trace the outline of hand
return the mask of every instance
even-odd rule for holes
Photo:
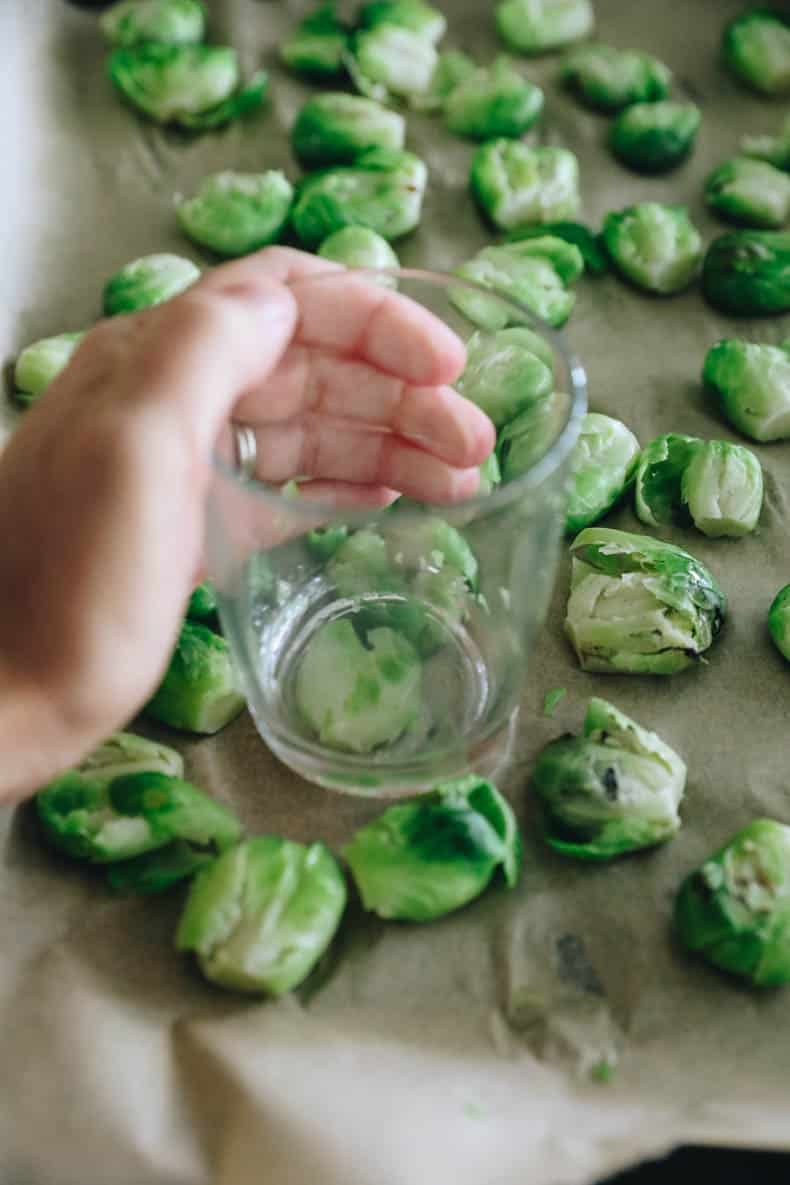
[[[426,310],[388,290],[345,274],[323,299],[319,285],[298,283],[315,273],[343,270],[299,252],[275,248],[214,269],[180,297],[154,309],[102,322],[86,336],[66,369],[28,413],[0,459],[0,535],[5,543],[0,591],[0,796],[32,791],[132,717],[145,702],[164,672],[187,600],[201,567],[205,501],[215,440],[230,414],[256,427],[261,477],[276,482],[307,474],[311,491],[340,505],[386,505],[396,491],[426,500],[453,501],[475,492],[478,466],[494,446],[493,427],[481,411],[447,387],[463,369],[465,357],[461,342]],[[338,418],[354,422],[355,444],[349,449],[347,426],[339,433]]]

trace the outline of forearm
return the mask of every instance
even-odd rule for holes
[[[28,685],[0,661],[0,804],[17,801],[32,794],[73,761],[79,748],[79,738],[69,737],[54,705],[43,692]]]

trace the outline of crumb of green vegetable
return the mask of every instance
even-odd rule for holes
[[[652,102],[665,99],[669,93],[672,77],[670,70],[659,60],[644,52],[633,50],[620,50],[608,45],[595,43],[580,47],[567,54],[562,64],[560,76],[562,82],[583,102],[594,109],[609,113],[617,112],[635,103]]]
[[[771,231],[741,230],[720,236],[711,243],[705,256],[702,272],[702,289],[706,298],[715,308],[730,314],[750,316],[774,315],[790,310],[790,231]]]
[[[623,163],[637,172],[655,174],[666,172],[674,168],[687,158],[693,148],[701,120],[701,113],[694,103],[663,101],[659,102],[641,102],[630,105],[613,121],[609,141],[613,153]]]
[[[301,109],[291,131],[291,143],[296,156],[306,169],[336,165],[353,164],[362,151],[371,148],[402,150],[405,139],[405,120],[401,115],[368,98],[342,93],[331,92],[311,97]]]
[[[573,470],[566,509],[566,533],[573,534],[599,520],[616,504],[632,483],[639,458],[640,445],[633,433],[619,420],[596,413],[588,413],[583,419],[572,461]]]
[[[750,227],[773,229],[781,228],[790,215],[790,176],[767,162],[746,157],[736,157],[721,164],[708,176],[704,189],[706,204],[724,219]]]
[[[567,688],[555,688],[548,691],[544,696],[543,709],[544,716],[552,719],[558,706],[562,699],[567,695]]]
[[[245,700],[237,688],[228,645],[224,639],[199,623],[186,621],[182,626],[175,649],[161,684],[144,708],[144,714],[150,718],[174,728],[201,734],[214,734],[242,712]]]
[[[127,264],[118,272],[108,279],[103,289],[103,312],[107,316],[133,312],[165,302],[185,290],[200,277],[200,270],[192,261],[173,254],[161,253],[142,257]]]
[[[293,187],[281,171],[272,170],[256,174],[225,171],[204,178],[194,195],[180,202],[176,208],[176,214],[180,227],[191,240],[223,256],[234,257],[250,253],[278,240],[287,223],[293,198]]]
[[[574,153],[565,148],[545,146],[532,148],[520,141],[508,139],[498,139],[482,145],[476,152],[471,165],[470,184],[473,195],[484,214],[500,229],[510,231],[524,226],[573,219],[580,206],[578,161]]]
[[[587,36],[593,31],[594,15],[591,0],[501,0],[496,9],[496,24],[500,37],[511,49],[525,54],[534,55],[556,50]]]
[[[670,295],[686,289],[697,275],[703,256],[702,238],[689,217],[685,207],[664,205],[656,202],[642,202],[619,211],[607,213],[603,227],[603,238],[614,266],[621,275],[635,285],[651,293]]]
[[[530,82],[519,72],[508,58],[500,57],[489,67],[477,68],[451,91],[444,103],[445,120],[449,131],[476,140],[489,140],[498,137],[518,137],[527,131],[539,118],[543,109],[544,99],[542,90]]]
[[[279,57],[288,68],[307,77],[322,80],[342,76],[345,70],[344,59],[349,43],[349,29],[337,18],[335,4],[324,4],[307,14],[280,46]]]
[[[24,406],[28,406],[41,396],[49,385],[65,367],[85,334],[84,332],[69,332],[38,340],[24,348],[17,358],[14,369],[15,399]]]
[[[591,1078],[596,1082],[603,1085],[609,1085],[614,1079],[616,1072],[616,1064],[610,1060],[602,1059],[593,1066],[590,1071]]]
[[[204,4],[199,0],[121,0],[113,4],[102,13],[99,22],[100,28],[107,42],[114,47],[131,47],[150,42],[175,45],[195,44],[202,41],[205,34],[206,13]]]
[[[748,9],[730,22],[724,30],[722,42],[722,55],[725,65],[738,80],[750,88],[767,95],[790,94],[790,18],[778,9],[760,7]]]
[[[724,339],[710,349],[705,358],[702,377],[705,384],[715,393],[722,413],[737,431],[759,443],[790,439],[790,353],[789,349],[735,339]]]
[[[776,647],[782,656],[790,662],[790,583],[779,591],[771,604],[768,614],[768,626],[770,635]]]

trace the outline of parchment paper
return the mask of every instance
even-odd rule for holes
[[[207,986],[171,949],[180,895],[157,901],[112,900],[98,879],[41,849],[29,809],[2,812],[0,1183],[14,1185],[578,1185],[683,1141],[790,1147],[790,991],[748,992],[682,955],[669,933],[671,898],[682,876],[737,828],[760,814],[790,822],[788,743],[790,673],[767,639],[765,612],[776,590],[790,579],[788,467],[790,444],[755,447],[766,471],[766,500],[759,533],[739,542],[709,541],[697,533],[667,532],[711,566],[731,598],[730,619],[706,666],[671,679],[593,677],[580,673],[560,631],[568,576],[564,566],[527,688],[516,757],[501,783],[525,823],[525,869],[516,892],[495,891],[460,913],[432,926],[384,925],[352,906],[336,949],[305,990],[277,1004],[248,1002]],[[87,326],[98,314],[101,282],[128,259],[159,249],[195,254],[174,229],[172,198],[218,167],[281,167],[296,177],[285,134],[308,89],[278,70],[272,49],[301,10],[296,5],[239,0],[211,2],[211,39],[235,43],[250,70],[261,60],[272,66],[272,103],[261,117],[191,143],[138,122],[110,91],[94,15],[52,0],[2,1],[4,128],[0,347],[4,362],[37,336]],[[778,128],[783,107],[740,91],[716,65],[719,31],[741,0],[596,0],[600,37],[660,55],[704,113],[693,161],[666,179],[642,180],[617,167],[604,150],[607,121],[583,111],[556,89],[554,58],[529,65],[529,75],[546,84],[545,141],[568,144],[581,158],[585,218],[596,224],[606,210],[646,197],[686,202],[707,240],[722,229],[702,208],[700,184],[711,166],[736,150],[741,133]],[[597,869],[550,854],[533,834],[524,787],[535,749],[559,732],[578,727],[590,694],[602,694],[656,730],[688,759],[689,777],[682,833],[663,849]],[[772,342],[790,335],[790,320],[736,321],[714,315],[697,294],[650,300],[609,277],[583,280],[567,334],[588,369],[592,408],[622,417],[644,441],[667,430],[731,439],[733,434],[706,403],[697,380],[706,349],[720,337],[736,334]],[[245,715],[215,739],[181,742],[190,776],[236,807],[249,829],[340,844],[380,807],[304,785],[270,757]],[[489,238],[464,190],[472,147],[444,133],[438,120],[411,117],[408,142],[429,161],[431,182],[422,228],[399,248],[404,263],[443,269],[458,263]],[[496,51],[490,5],[444,0],[452,42],[487,60]],[[619,1061],[611,1084],[592,1082],[589,1068],[616,1047]],[[569,688],[554,721],[540,713],[546,690]],[[626,509],[611,520],[626,529],[638,525]]]

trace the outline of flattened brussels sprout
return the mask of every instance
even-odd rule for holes
[[[682,476],[682,496],[696,528],[709,537],[741,537],[757,528],[763,499],[763,477],[760,463],[754,454],[743,446],[722,441],[707,441],[692,457]]]
[[[763,160],[785,171],[790,171],[790,115],[788,115],[779,134],[774,136],[770,135],[746,136],[741,140],[741,151],[743,155]]]
[[[381,235],[367,227],[359,226],[347,226],[330,235],[321,245],[318,252],[319,256],[351,268],[376,269],[399,268],[399,259],[389,243]],[[393,277],[383,277],[378,281],[388,287],[397,287],[397,280]]]
[[[780,348],[734,339],[725,339],[711,348],[706,356],[703,369],[703,380],[715,393],[724,416],[739,432],[761,443],[790,438],[790,351],[786,348]]]
[[[633,103],[655,101],[665,99],[669,93],[672,77],[670,70],[661,62],[649,54],[634,50],[620,50],[606,44],[588,44],[572,51],[563,60],[560,77],[564,84],[588,106],[597,110],[609,113],[619,111]]]
[[[477,333],[467,342],[467,360],[465,370],[456,385],[458,392],[482,409],[498,429],[531,404],[549,394],[553,386],[553,360],[549,354],[550,366],[534,352],[534,340],[537,336],[530,331],[515,328],[488,335]]]
[[[39,340],[24,348],[20,353],[15,364],[14,371],[15,398],[21,404],[28,405],[34,402],[65,367],[85,334],[84,332],[70,332]]]
[[[198,43],[203,40],[205,32],[205,7],[199,0],[121,0],[104,11],[99,20],[101,30],[110,46],[131,47],[147,42],[178,45]]]
[[[790,176],[766,162],[742,157],[725,161],[709,175],[705,183],[705,199],[708,206],[725,219],[749,226],[768,229],[782,227],[790,214]]]
[[[459,278],[490,289],[500,295],[521,303],[537,316],[553,326],[560,326],[567,320],[575,304],[575,294],[569,287],[583,271],[583,258],[576,247],[560,239],[544,236],[484,249],[472,260],[460,266],[455,273]],[[475,324],[490,331],[505,328],[511,319],[508,309],[501,301],[467,289],[453,287],[448,294],[454,305]]]
[[[186,621],[182,627],[176,647],[160,687],[144,708],[145,715],[171,727],[201,734],[213,734],[222,728],[240,713],[244,706],[244,698],[236,688],[228,644],[223,638],[198,623]]]
[[[162,253],[142,257],[127,264],[106,282],[103,292],[103,312],[107,316],[133,312],[162,303],[174,297],[186,289],[200,277],[200,269],[190,260],[171,254]]]
[[[790,583],[778,592],[770,607],[768,615],[768,626],[770,635],[779,652],[790,662]]]
[[[530,147],[519,141],[500,139],[482,145],[476,152],[471,165],[470,182],[472,192],[482,211],[495,225],[504,230],[512,230],[527,225],[573,218],[580,205],[578,160],[568,149],[553,147]]]
[[[676,897],[674,916],[676,930],[683,945],[715,966],[747,980],[755,986],[776,986],[790,982],[790,827],[769,819],[757,819],[741,830],[684,881]]]
[[[790,232],[742,230],[723,235],[711,242],[705,256],[702,273],[702,290],[707,299],[716,308],[727,313],[750,316],[775,314],[790,311]]]
[[[640,102],[629,106],[613,121],[609,142],[615,156],[626,165],[638,172],[653,174],[669,171],[682,162],[692,150],[701,121],[700,111],[693,103],[664,101],[660,102]]]
[[[553,392],[531,404],[501,429],[497,438],[497,450],[503,481],[507,482],[517,479],[538,463],[558,437],[567,418],[568,400],[562,393]]]
[[[362,28],[371,29],[383,25],[393,25],[407,29],[434,45],[440,41],[446,31],[447,22],[442,12],[418,0],[375,0],[360,7],[358,22]]]
[[[500,57],[489,67],[478,68],[452,90],[444,104],[445,121],[450,131],[472,139],[487,140],[497,137],[518,137],[528,130],[538,119],[543,109],[544,99],[542,90],[525,79],[508,58]]]
[[[584,224],[571,221],[557,221],[531,227],[522,227],[505,235],[505,242],[515,242],[530,238],[548,236],[561,239],[577,247],[582,255],[586,271],[596,276],[609,271],[609,260],[602,243],[602,236],[594,233]]]
[[[777,10],[766,8],[755,8],[748,10],[729,23],[724,32],[722,46],[723,60],[731,72],[742,82],[753,89],[769,95],[790,94],[790,21],[786,15]]]
[[[665,295],[674,294],[688,287],[698,272],[703,254],[701,237],[689,218],[685,207],[664,205],[654,202],[643,202],[606,215],[603,227],[603,238],[615,268],[633,284],[649,292]]]
[[[367,98],[341,93],[327,93],[312,97],[302,108],[291,130],[291,141],[294,153],[306,168],[355,163],[361,152],[371,148],[402,150],[405,138],[405,121],[402,116]]]
[[[137,772],[155,772],[181,779],[183,773],[183,759],[177,751],[163,744],[126,732],[116,732],[83,759],[76,768],[76,772],[106,784],[118,777]]]
[[[300,184],[291,217],[294,229],[306,248],[315,249],[331,234],[345,226],[358,225],[367,226],[388,240],[394,240],[412,231],[419,223],[427,178],[426,165],[410,153],[373,149],[360,154],[354,166],[330,169],[307,178]]]
[[[682,825],[678,810],[685,789],[686,767],[682,759],[653,732],[648,731],[603,699],[591,699],[584,722],[582,737],[563,736],[546,746],[539,755],[531,779],[531,787],[540,798],[543,809],[544,838],[551,847],[566,855],[593,861],[607,860],[670,840]]]
[[[195,953],[206,979],[236,991],[279,996],[301,984],[327,949],[339,925],[346,902],[345,882],[336,861],[324,844],[303,845],[272,836],[259,836],[231,848],[199,873],[192,886],[177,932],[176,949]]]
[[[383,918],[423,922],[435,920],[467,904],[482,893],[500,867],[507,887],[517,884],[521,862],[521,841],[511,808],[493,784],[472,776],[440,784],[428,795],[387,808],[378,818],[359,830],[340,852],[349,865],[365,908]]]
[[[619,420],[597,413],[588,413],[584,418],[573,456],[573,476],[566,511],[566,532],[574,534],[599,520],[617,503],[633,480],[640,452],[639,442],[632,432]]]
[[[363,94],[380,102],[388,102],[394,98],[417,102],[430,91],[432,81],[438,62],[438,54],[433,44],[419,34],[399,25],[385,23],[358,32],[353,39],[352,54],[346,62],[356,88]]]
[[[244,255],[277,241],[287,223],[293,198],[293,187],[281,171],[269,171],[258,174],[244,174],[231,171],[226,171],[204,178],[194,196],[179,203],[176,212],[178,222],[187,237],[221,255],[231,257]]]
[[[568,602],[565,629],[583,670],[595,672],[669,675],[685,669],[698,660],[719,634],[726,609],[726,598],[707,569],[699,561],[681,549],[656,539],[605,528],[584,529],[572,544],[571,594]]]
[[[512,49],[527,54],[539,54],[561,48],[588,35],[593,30],[594,16],[591,0],[502,0],[496,10],[496,21],[498,32],[505,43]]]
[[[463,52],[450,50],[439,54],[428,88],[419,94],[410,97],[409,102],[414,109],[425,111],[436,111],[442,109],[445,102],[457,86],[477,70],[475,62]]]
[[[346,26],[337,18],[335,4],[326,4],[319,7],[305,17],[281,45],[279,51],[280,60],[290,69],[309,78],[330,79],[344,75],[344,58],[348,48],[350,36]]]

